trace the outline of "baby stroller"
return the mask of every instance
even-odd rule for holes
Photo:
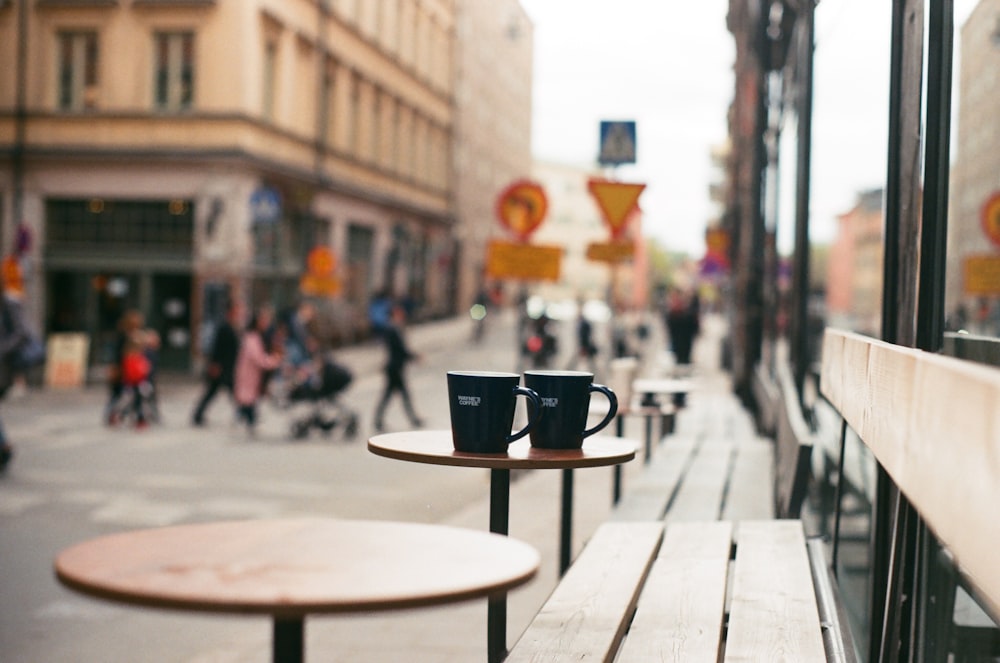
[[[353,376],[349,369],[327,358],[313,363],[313,369],[299,374],[298,378],[291,380],[287,394],[287,403],[293,413],[290,429],[291,438],[298,440],[306,438],[314,427],[324,435],[329,435],[337,428],[342,429],[344,439],[349,440],[356,436],[358,428],[358,414],[338,400],[338,395],[345,390],[353,380]]]

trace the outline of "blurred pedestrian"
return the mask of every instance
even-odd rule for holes
[[[376,432],[382,432],[384,428],[384,416],[385,410],[393,394],[398,393],[402,400],[404,407],[412,425],[418,428],[423,425],[423,420],[415,413],[405,378],[406,364],[420,358],[408,348],[402,331],[406,320],[406,311],[400,304],[392,308],[390,322],[381,334],[386,348],[387,360],[384,368],[385,378],[385,389],[375,411],[374,426]]]
[[[104,409],[105,424],[112,425],[118,424],[124,414],[136,414],[136,425],[143,426],[147,423],[140,399],[144,396],[137,391],[139,384],[126,384],[123,374],[124,362],[128,350],[143,354],[148,364],[145,379],[146,389],[150,390],[154,388],[152,382],[159,342],[159,335],[145,328],[145,318],[140,310],[130,309],[123,313],[117,324],[112,360],[108,368],[108,399]],[[134,358],[130,363],[135,367],[137,363]],[[133,373],[130,377],[134,379],[138,373]],[[123,404],[122,399],[127,399],[127,403]],[[155,399],[150,391],[149,397]]]
[[[548,369],[558,353],[558,340],[552,329],[552,322],[548,315],[542,313],[530,321],[528,332],[522,343],[522,356],[526,358],[530,367],[534,369]]]
[[[29,341],[32,335],[26,324],[21,301],[22,291],[5,283],[3,295],[0,299],[0,399],[1,401],[13,384],[19,372],[18,359],[19,350]],[[0,472],[5,470],[13,457],[13,447],[7,438],[1,421],[0,424]]]
[[[671,349],[679,366],[686,366],[690,364],[693,345],[694,341],[700,330],[700,317],[697,298],[679,289],[674,289],[669,293],[665,320]]]
[[[287,329],[287,336],[285,340],[285,360],[293,369],[311,361],[313,353],[309,345],[318,343],[318,338],[311,332],[311,327],[316,316],[316,309],[313,303],[307,300],[302,300],[288,318]]]
[[[234,395],[237,405],[238,418],[247,426],[248,433],[254,434],[257,421],[257,405],[263,393],[265,373],[276,370],[281,364],[282,356],[281,351],[269,350],[266,344],[265,337],[274,320],[274,310],[267,304],[257,308],[242,335],[234,369]]]
[[[368,317],[371,333],[376,337],[381,337],[384,331],[390,326],[393,306],[393,301],[388,290],[382,289],[377,292],[370,301],[368,309]]]
[[[576,326],[576,335],[577,345],[576,352],[571,359],[567,369],[578,368],[582,361],[584,368],[592,372],[596,372],[596,357],[599,351],[593,336],[593,324],[584,313],[583,300],[579,304],[579,311]]]
[[[225,318],[218,326],[214,334],[204,373],[204,388],[192,415],[192,425],[197,426],[205,426],[205,412],[221,388],[227,390],[230,396],[234,398],[234,371],[240,343],[239,330],[243,324],[244,308],[241,302],[234,300],[228,304]]]

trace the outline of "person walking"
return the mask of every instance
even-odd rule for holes
[[[579,367],[581,361],[585,369],[591,372],[596,372],[596,357],[598,353],[598,348],[594,340],[593,329],[593,323],[585,316],[582,300],[579,304],[579,312],[576,327],[576,333],[577,347],[576,352],[571,358],[567,369],[571,370]]]
[[[127,350],[131,348],[145,354],[150,350],[152,339],[157,338],[145,331],[145,318],[142,312],[136,309],[129,309],[123,313],[118,322],[112,358],[108,371],[108,398],[104,411],[104,420],[107,425],[113,426],[119,423],[123,415],[134,412],[137,417],[136,424],[145,425],[145,419],[141,414],[142,410],[139,406],[140,395],[136,389],[138,385],[127,385],[123,379],[123,366]],[[129,404],[121,403],[124,398],[129,398]]]
[[[234,395],[237,405],[238,418],[247,426],[249,434],[253,436],[257,421],[257,405],[262,395],[265,373],[276,370],[281,364],[282,355],[279,351],[269,350],[264,337],[274,321],[273,309],[268,305],[263,305],[256,310],[242,336],[234,369]]]
[[[387,360],[384,368],[385,378],[385,388],[382,397],[375,410],[374,425],[376,432],[382,432],[384,428],[384,415],[387,405],[394,393],[399,393],[412,426],[419,428],[423,425],[423,421],[415,412],[405,380],[405,368],[408,363],[419,358],[408,348],[403,335],[403,328],[406,318],[405,308],[398,304],[392,307],[390,322],[384,328],[382,334],[387,354]]]
[[[200,427],[205,425],[205,412],[221,388],[229,392],[230,396],[234,398],[234,371],[240,343],[239,330],[243,323],[244,307],[239,301],[234,300],[228,303],[225,318],[216,329],[204,374],[204,388],[192,415],[192,425]]]
[[[5,284],[4,291],[0,299],[0,401],[14,383],[18,370],[16,364],[18,351],[24,343],[28,341],[31,334],[26,324],[21,301],[22,292]],[[9,442],[0,420],[0,472],[4,471],[13,457],[13,447]]]
[[[699,312],[697,305],[697,300],[690,295],[676,289],[670,294],[665,320],[668,331],[670,345],[679,366],[686,366],[690,364],[693,345],[694,341],[700,330]]]

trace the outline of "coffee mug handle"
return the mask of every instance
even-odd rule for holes
[[[605,395],[609,402],[609,410],[601,422],[595,426],[584,431],[581,436],[585,438],[605,428],[617,414],[618,406],[618,401],[616,396],[612,390],[606,386],[599,384],[591,384],[589,390],[591,393],[598,391]]]
[[[519,439],[527,435],[536,423],[542,411],[541,406],[540,399],[537,393],[533,389],[517,386],[513,391],[515,395],[523,395],[530,400],[533,407],[529,407],[529,420],[525,427],[519,431],[508,436],[506,441],[510,443]]]

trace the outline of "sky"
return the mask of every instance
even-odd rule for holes
[[[637,163],[606,170],[608,177],[648,185],[641,197],[644,231],[671,249],[703,255],[705,224],[721,212],[709,199],[708,185],[723,178],[711,165],[711,149],[725,143],[728,132],[726,114],[733,95],[734,43],[725,23],[729,0],[520,0],[534,25],[533,154],[538,159],[594,167],[599,149],[599,125],[602,120],[635,120]],[[867,0],[825,0],[817,5],[814,77],[811,208],[813,242],[832,240],[836,216],[852,208],[858,193],[884,185],[888,106],[890,3]],[[794,169],[788,166],[778,189],[783,195],[778,223],[779,245],[789,248],[793,218]],[[963,23],[978,0],[955,0],[956,27]],[[794,164],[794,153],[781,155],[782,163]],[[794,141],[785,139],[784,147],[794,149]],[[794,136],[794,124],[786,129]]]

